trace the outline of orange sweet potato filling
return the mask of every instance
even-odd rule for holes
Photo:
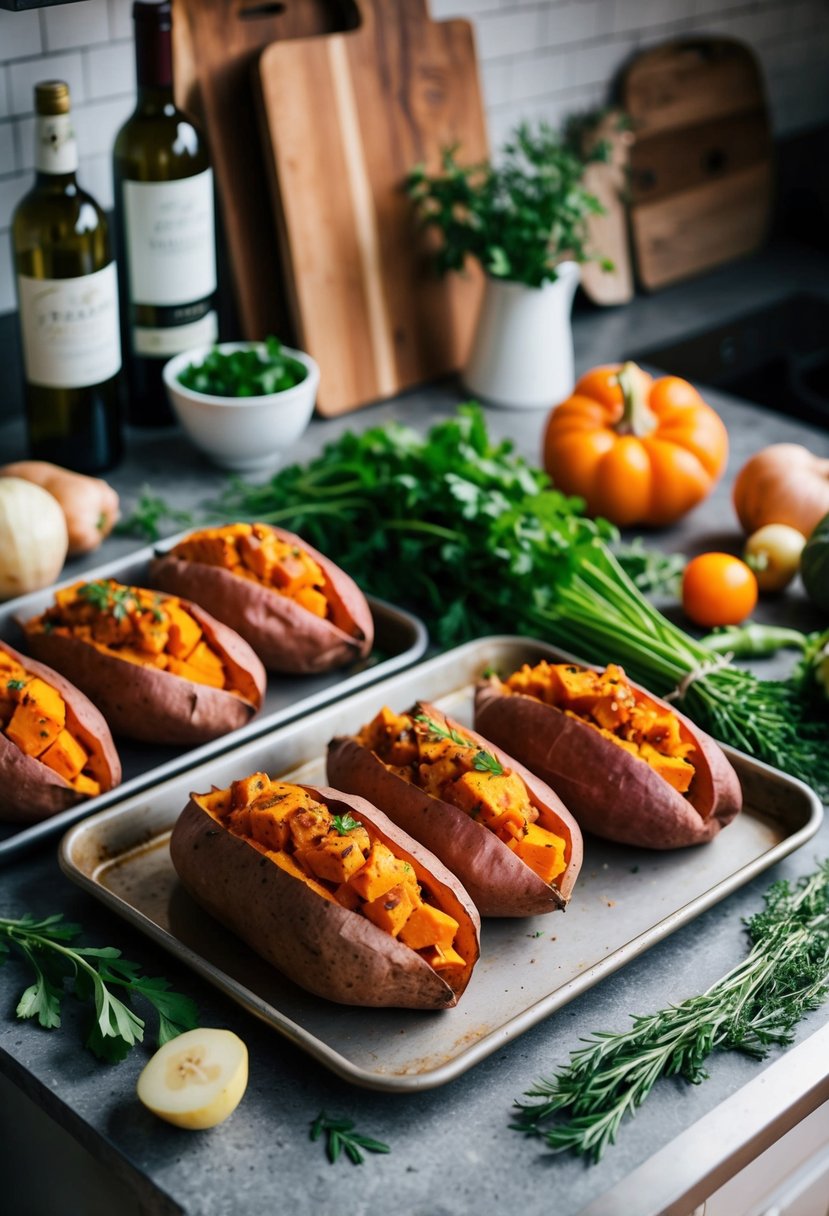
[[[112,579],[78,584],[56,591],[54,606],[26,626],[32,632],[44,631],[83,640],[102,652],[128,662],[162,671],[241,696],[250,696],[250,691],[233,686],[231,673],[194,618],[176,597],[164,596],[149,590],[122,585]]]
[[[19,662],[0,650],[0,731],[24,753],[50,768],[64,779],[73,789],[89,798],[101,793],[100,783],[91,773],[95,761],[67,726],[66,704],[58,691],[40,677],[30,674]]]
[[[240,577],[246,578],[294,600],[317,617],[328,618],[333,614],[327,594],[327,580],[321,567],[310,555],[299,547],[282,540],[263,524],[238,523],[221,527],[201,530],[190,535],[174,547],[171,552],[175,557],[223,568]]]
[[[687,793],[694,777],[693,744],[682,739],[679,719],[671,711],[642,699],[630,685],[621,666],[611,664],[601,673],[569,664],[551,664],[543,661],[533,667],[525,665],[504,682],[509,690],[533,697],[581,720],[615,743],[645,761],[680,793]]]
[[[283,869],[304,882],[324,898],[359,913],[421,955],[436,970],[462,969],[466,962],[455,949],[459,922],[435,905],[419,882],[412,864],[400,858],[366,826],[349,815],[334,815],[302,788],[270,779],[265,773],[254,773],[225,789],[194,797],[194,801],[233,834],[241,837]]]
[[[458,732],[448,732],[449,738],[435,725],[408,714],[397,715],[385,707],[358,735],[359,742],[371,750],[391,771],[430,794],[461,809],[485,828],[492,831],[547,883],[552,883],[565,871],[568,860],[568,842],[540,822],[539,809],[531,803],[524,781]]]

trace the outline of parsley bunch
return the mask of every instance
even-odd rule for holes
[[[707,1078],[706,1061],[714,1051],[736,1050],[762,1060],[772,1046],[791,1043],[793,1027],[804,1014],[819,1007],[826,996],[829,979],[829,861],[793,888],[783,880],[772,885],[766,894],[764,908],[746,923],[751,948],[746,958],[702,994],[654,1014],[633,1017],[633,1027],[626,1032],[594,1033],[553,1077],[539,1080],[526,1095],[534,1101],[516,1103],[518,1113],[511,1127],[528,1135],[542,1138],[554,1152],[569,1150],[595,1161],[614,1143],[623,1120],[636,1112],[661,1077],[678,1076],[695,1085]]]
[[[390,601],[409,605],[424,618],[436,640],[445,647],[495,632],[535,636],[599,664],[620,663],[631,678],[659,696],[679,690],[678,705],[711,735],[806,781],[822,793],[829,791],[826,702],[816,704],[797,680],[763,680],[730,664],[655,610],[628,573],[624,553],[617,559],[610,547],[618,535],[608,521],[586,519],[581,500],[560,494],[545,475],[514,453],[510,442],[493,443],[479,407],[467,405],[452,418],[435,425],[425,437],[398,424],[342,435],[306,466],[289,466],[261,485],[231,480],[214,509],[225,518],[247,518],[290,527],[324,552],[332,553],[363,588]],[[634,569],[642,563],[634,551]]]
[[[213,348],[200,364],[190,364],[179,373],[178,379],[186,388],[205,394],[227,397],[247,397],[268,395],[292,388],[305,379],[307,372],[305,366],[284,351],[280,342],[274,336],[268,336],[263,344],[226,352]]]
[[[0,919],[0,964],[4,963],[12,949],[26,961],[34,974],[34,981],[22,994],[16,1010],[19,1019],[35,1018],[43,1028],[52,1029],[60,1026],[62,1002],[68,987],[81,1002],[94,1005],[94,1017],[86,1042],[87,1048],[100,1059],[110,1062],[122,1060],[137,1042],[143,1042],[145,1023],[128,1002],[130,997],[139,996],[153,1006],[158,1016],[158,1045],[197,1025],[197,1008],[192,1000],[171,990],[165,979],[141,976],[138,965],[122,958],[119,950],[112,947],[81,947],[69,945],[82,933],[80,925],[66,922],[59,913],[38,920],[27,914],[19,919]],[[127,1001],[117,996],[114,987],[126,993]]]

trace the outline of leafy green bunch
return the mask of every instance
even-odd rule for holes
[[[500,160],[465,166],[457,160],[458,147],[444,149],[441,174],[429,175],[421,164],[409,173],[405,186],[425,228],[439,232],[442,243],[435,256],[440,273],[461,270],[468,256],[476,259],[490,276],[535,287],[556,279],[556,265],[563,260],[587,261],[593,256],[587,248],[587,222],[591,216],[604,213],[601,203],[582,184],[586,162],[607,159],[607,146],[601,141],[587,157],[544,122],[535,127],[521,123],[504,146]]]

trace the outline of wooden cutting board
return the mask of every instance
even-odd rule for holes
[[[321,364],[318,410],[327,416],[340,414],[460,368],[467,354],[480,300],[482,276],[476,269],[438,279],[402,188],[406,173],[420,161],[433,171],[439,168],[441,148],[457,143],[461,161],[478,162],[489,154],[472,27],[465,21],[432,22],[425,0],[358,0],[360,26],[351,32],[271,44],[259,58],[262,130],[272,169],[272,198],[299,343]]]
[[[754,251],[765,241],[771,216],[773,166],[771,133],[760,68],[751,50],[735,40],[712,38],[673,42],[640,55],[627,70],[622,80],[622,105],[633,124],[634,142],[630,150],[630,225],[638,279],[643,287],[652,291]]]
[[[256,121],[252,70],[262,49],[276,39],[287,39],[352,27],[357,21],[356,9],[346,0],[292,0],[286,4],[269,0],[174,0],[173,47],[177,102],[201,118],[205,126],[211,151],[222,232],[220,271],[222,283],[232,282],[239,327],[231,336],[257,340],[272,332],[285,340],[291,340],[289,311],[285,297],[277,241],[266,190],[262,184],[266,174]]]
[[[629,150],[633,137],[629,124],[620,110],[610,110],[583,137],[583,148],[587,154],[600,142],[605,142],[609,148],[608,160],[591,162],[586,166],[583,182],[585,188],[597,198],[604,208],[603,214],[589,217],[588,226],[588,250],[599,259],[583,263],[581,271],[581,287],[590,300],[597,305],[612,306],[629,302],[634,296],[633,270],[630,250],[626,199],[628,188]],[[605,270],[600,262],[607,258],[613,265],[613,270]]]

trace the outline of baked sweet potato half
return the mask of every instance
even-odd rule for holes
[[[198,605],[179,598],[106,580],[69,585],[56,592],[54,605],[38,617],[21,622],[30,651],[78,685],[99,708],[115,733],[143,741],[186,745],[210,740],[244,725],[260,708],[267,680],[263,665],[246,642]]]
[[[603,670],[586,666],[542,662],[533,667],[526,665],[503,681],[494,675],[480,682],[476,692],[475,725],[518,758],[541,779],[550,783],[561,795],[584,830],[613,841],[655,849],[670,849],[709,842],[742,808],[742,792],[738,776],[718,744],[665,701],[659,700],[628,680],[622,668],[612,664]]]
[[[121,765],[110,730],[101,713],[80,690],[56,672],[0,641],[0,821],[32,824],[115,787],[121,781]]]
[[[467,985],[479,953],[479,917],[461,884],[439,861],[366,801],[329,788],[288,784],[256,772],[222,790],[193,795],[174,828],[170,844],[172,862],[185,889],[201,905],[295,983],[323,998],[351,1005],[441,1009],[455,1005]]]
[[[426,846],[460,879],[482,916],[523,917],[552,911],[565,907],[582,864],[582,841],[578,825],[556,793],[491,742],[459,724],[428,703],[418,703],[410,712],[399,715],[385,707],[357,736],[333,738],[328,749],[328,780],[335,786],[366,798],[386,812],[403,830]]]
[[[366,598],[346,572],[294,534],[266,524],[239,523],[192,532],[167,553],[150,564],[150,581],[154,586],[195,601],[246,639],[268,669],[284,673],[307,674],[324,672],[355,661],[371,652],[375,626]]]

